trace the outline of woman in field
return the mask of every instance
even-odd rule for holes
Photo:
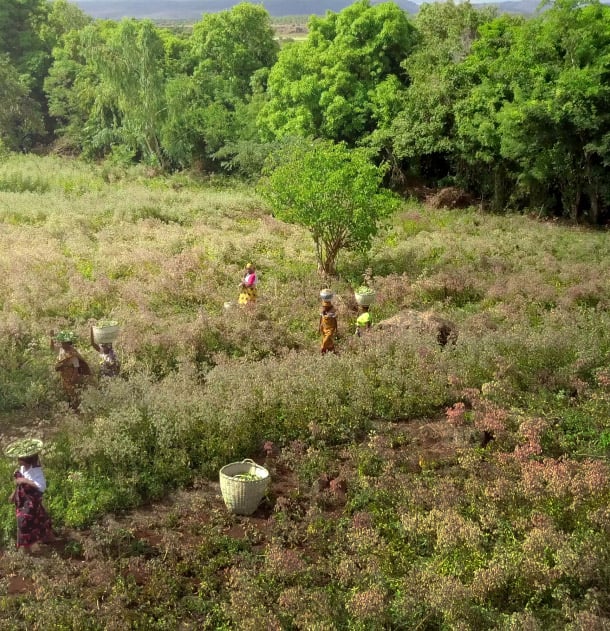
[[[12,443],[6,450],[6,454],[13,457],[17,457],[19,468],[14,471],[15,489],[10,499],[15,505],[17,524],[17,548],[23,548],[29,550],[30,546],[38,542],[48,542],[54,539],[51,521],[42,503],[42,498],[47,486],[45,477],[40,463],[39,454],[43,442],[37,439],[25,439]]]
[[[239,286],[240,288],[240,292],[238,302],[240,306],[252,305],[256,304],[257,292],[256,286],[257,282],[257,277],[254,265],[252,263],[248,263],[245,270],[245,274],[243,279]]]
[[[319,328],[319,332],[323,337],[321,345],[321,353],[324,354],[328,352],[335,352],[334,339],[336,335],[338,326],[337,321],[337,316],[334,308],[332,304],[329,300],[323,300],[320,315]]]
[[[114,350],[112,343],[103,343],[98,345],[94,340],[93,327],[90,327],[90,341],[91,345],[99,354],[100,376],[105,377],[115,377],[119,375],[120,371],[120,362]]]
[[[77,409],[79,404],[78,387],[84,383],[85,379],[92,374],[88,364],[74,346],[75,336],[73,332],[69,331],[61,331],[56,335],[51,330],[51,350],[58,350],[58,357],[54,369],[60,373],[64,391],[72,408]]]
[[[371,328],[372,324],[372,320],[371,315],[369,311],[369,306],[362,305],[358,307],[359,314],[356,321],[356,336],[360,337],[363,332],[368,332]]]

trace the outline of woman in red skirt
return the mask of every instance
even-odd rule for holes
[[[13,474],[16,487],[10,499],[15,503],[17,523],[17,548],[29,549],[31,545],[40,542],[47,542],[54,539],[50,518],[42,503],[42,498],[46,488],[46,480],[40,464],[39,452],[43,442],[37,439],[26,439],[11,444],[6,451],[7,455],[17,456],[19,467]]]

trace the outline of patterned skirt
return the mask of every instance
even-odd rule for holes
[[[336,319],[328,317],[322,317],[321,330],[323,337],[321,345],[321,351],[323,354],[329,352],[334,352],[335,349],[334,338],[337,332]]]
[[[22,484],[16,487],[14,499],[16,509],[17,527],[17,547],[28,547],[33,544],[42,541],[48,540],[53,535],[50,517],[49,516],[42,504],[42,493],[28,485]]]
[[[238,301],[239,305],[245,305],[251,303],[256,303],[257,291],[256,287],[247,288],[246,287],[241,289]]]

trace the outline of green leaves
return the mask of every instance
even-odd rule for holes
[[[528,21],[500,18],[481,30],[481,39],[474,44],[472,53],[462,68],[474,83],[473,88],[454,106],[459,150],[466,162],[476,168],[479,175],[483,165],[493,165],[489,185],[499,208],[505,205],[507,195],[511,195],[515,205],[535,207],[544,212],[568,216],[575,220],[584,216],[593,223],[597,223],[602,202],[610,192],[602,165],[608,161],[604,138],[610,131],[610,121],[605,104],[609,96],[606,76],[610,41],[608,9],[598,4],[579,6],[571,2],[560,2],[539,16]]]
[[[311,18],[309,37],[304,43],[288,46],[282,50],[269,78],[269,102],[262,110],[258,120],[264,135],[270,138],[279,138],[289,135],[316,136],[355,144],[362,141],[374,130],[378,112],[374,97],[376,86],[388,78],[396,78],[399,84],[405,79],[400,64],[413,46],[414,30],[405,13],[395,5],[388,3],[372,6],[367,0],[360,0],[337,14],[330,13],[324,18]]]
[[[369,249],[372,237],[376,234],[379,221],[390,215],[399,206],[398,198],[388,191],[381,188],[381,180],[387,169],[387,165],[375,166],[370,160],[370,151],[362,149],[350,151],[345,144],[334,144],[327,141],[314,143],[308,142],[296,143],[281,152],[268,162],[265,178],[260,182],[259,191],[274,209],[280,219],[306,227],[311,233],[316,245],[319,268],[329,274],[334,274],[337,255],[341,249]]]
[[[27,145],[29,138],[43,131],[43,123],[39,105],[31,98],[29,88],[24,84],[16,69],[10,62],[7,56],[0,54],[0,143],[10,149],[17,150]]]

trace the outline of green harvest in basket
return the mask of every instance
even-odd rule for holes
[[[118,326],[118,321],[114,320],[107,319],[103,319],[98,321],[96,325],[98,328],[102,328],[113,327]]]
[[[74,343],[76,340],[76,335],[73,331],[67,330],[60,330],[55,336],[55,340],[61,343]]]
[[[365,285],[362,285],[357,288],[355,292],[356,294],[365,295],[370,295],[375,293],[374,290],[369,287]]]
[[[242,473],[232,476],[234,479],[248,481],[256,481],[261,479],[263,478],[261,478],[255,474],[251,473]]]
[[[23,458],[32,456],[38,454],[41,450],[43,446],[43,441],[36,438],[25,438],[14,441],[5,448],[5,455],[9,457]]]

